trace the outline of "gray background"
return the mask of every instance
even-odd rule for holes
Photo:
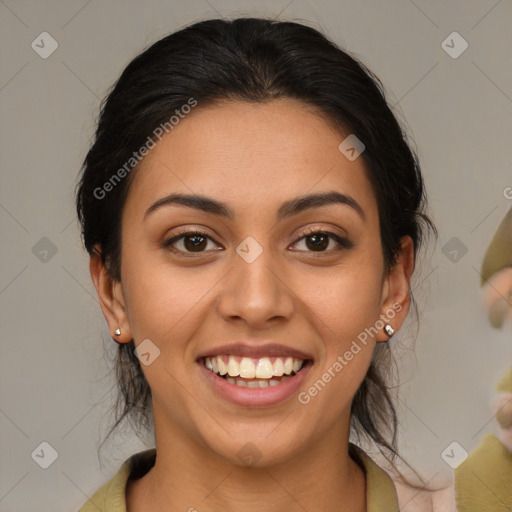
[[[1,67],[0,102],[2,170],[0,200],[1,247],[0,298],[2,334],[0,368],[0,510],[5,511],[74,511],[115,472],[125,458],[146,446],[127,430],[106,444],[99,459],[97,448],[107,429],[112,401],[109,359],[114,349],[88,272],[88,259],[80,244],[73,202],[74,184],[92,135],[100,100],[130,60],[149,44],[187,23],[210,17],[264,14],[309,23],[361,58],[381,78],[398,115],[406,119],[409,131],[416,141],[440,238],[427,254],[414,288],[422,313],[416,344],[413,325],[394,342],[400,366],[401,445],[405,456],[435,486],[450,470],[439,454],[454,440],[468,451],[474,448],[485,433],[496,431],[489,404],[496,379],[508,368],[512,359],[511,329],[492,330],[481,307],[478,270],[492,235],[512,203],[505,190],[512,185],[511,161],[512,79],[510,65],[512,2],[508,0],[454,1],[317,1],[297,0],[251,2],[219,0],[168,1],[43,1],[0,0]],[[59,455],[49,469],[42,469],[30,455],[45,440]],[[44,60],[30,45],[44,30],[58,42],[58,49]],[[450,57],[440,44],[455,30],[470,44],[458,58]],[[441,250],[453,236],[468,250],[457,262],[450,261]],[[56,254],[42,252],[49,247],[49,238]]]

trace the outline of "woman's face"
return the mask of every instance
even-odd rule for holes
[[[157,445],[176,439],[207,456],[219,456],[237,464],[260,458],[260,464],[287,460],[324,441],[349,434],[350,403],[367,372],[377,340],[387,340],[381,315],[387,315],[393,328],[398,329],[407,311],[407,279],[401,264],[387,275],[383,263],[377,203],[361,157],[350,161],[337,147],[346,138],[297,100],[286,99],[260,104],[229,102],[202,109],[200,104],[150,151],[137,170],[122,213],[121,283],[113,283],[112,297],[103,296],[102,304],[112,332],[121,327],[121,341],[135,340],[140,349],[143,371],[151,388]],[[213,362],[204,356],[221,356],[231,376],[230,382],[204,366]],[[291,365],[287,358],[295,356],[298,373],[289,379],[278,376]],[[197,197],[192,203],[163,201],[174,193]],[[332,201],[304,197],[330,194]],[[192,230],[198,234],[177,238]],[[254,381],[254,370],[263,378]]]

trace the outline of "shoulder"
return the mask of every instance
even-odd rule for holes
[[[134,454],[124,462],[115,475],[106,483],[94,493],[77,512],[126,512],[126,502],[125,498],[126,486],[129,478],[138,478],[144,475],[154,464],[156,453],[154,448]]]
[[[400,512],[399,504],[395,486],[390,476],[378,465],[373,460],[363,449],[354,444],[350,443],[349,448],[349,452],[352,458],[364,469],[366,480],[366,490],[367,512]]]
[[[452,481],[445,488],[438,490],[432,490],[408,484],[404,480],[389,473],[382,468],[360,448],[354,445],[355,449],[351,447],[351,451],[364,465],[367,482],[367,507],[369,512],[374,511],[382,512],[381,503],[386,503],[386,511],[415,512],[457,512],[455,501],[455,491]]]
[[[457,502],[460,512],[471,511],[475,505],[483,512],[505,510],[509,510],[512,503],[512,453],[507,450],[497,437],[492,434],[487,434],[477,447],[462,464],[455,469],[455,484],[457,495]]]

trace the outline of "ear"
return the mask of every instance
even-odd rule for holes
[[[414,268],[414,243],[409,235],[402,237],[399,251],[396,263],[390,270],[384,280],[382,292],[381,311],[380,319],[386,324],[391,325],[395,332],[399,330],[403,323],[409,310],[410,304],[410,281]],[[375,341],[388,341],[389,336],[384,329],[380,329]]]
[[[113,339],[120,343],[127,343],[133,339],[126,314],[126,310],[120,282],[116,281],[109,276],[101,257],[101,249],[99,245],[96,245],[93,252],[90,257],[90,273],[99,298],[101,308],[108,324],[110,334]],[[115,332],[118,327],[121,331],[121,335],[115,335]]]

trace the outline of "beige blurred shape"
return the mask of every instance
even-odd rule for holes
[[[500,224],[485,254],[481,269],[481,285],[484,293],[483,298],[484,303],[488,312],[488,317],[492,326],[496,328],[502,328],[504,324],[512,320],[512,207],[506,215]]]

